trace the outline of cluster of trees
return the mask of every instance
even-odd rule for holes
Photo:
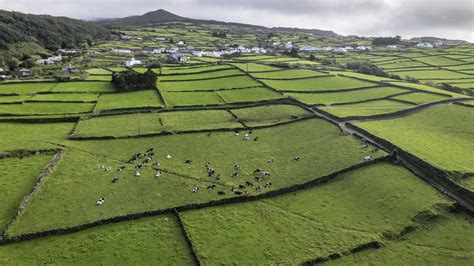
[[[38,43],[47,49],[52,50],[56,50],[62,48],[74,48],[91,45],[97,40],[109,39],[110,33],[105,28],[94,23],[62,17],[56,17],[45,15],[34,15],[0,10],[0,49],[6,49],[11,44],[22,42],[31,42]]]
[[[401,36],[397,36],[393,37],[380,37],[373,39],[372,44],[373,45],[381,45],[379,46],[388,45],[395,45],[400,43],[401,41]]]
[[[221,38],[226,38],[227,36],[228,35],[224,32],[212,32],[212,36],[214,37]]]
[[[150,69],[149,69],[144,73],[139,73],[132,71],[121,72],[117,72],[113,73],[111,82],[115,85],[116,89],[121,92],[132,91],[144,90],[151,89],[156,89],[157,78],[157,74]]]
[[[292,49],[288,51],[289,50],[285,50],[283,53],[284,55],[297,58],[298,56],[299,58],[298,50],[296,48],[292,48]]]
[[[359,61],[357,62],[352,62],[347,64],[346,66],[348,69],[356,71],[356,72],[371,75],[396,79],[402,79],[397,75],[389,74],[385,72],[373,63],[366,61]]]

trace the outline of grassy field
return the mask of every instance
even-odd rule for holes
[[[56,93],[52,94],[36,94],[27,100],[32,102],[39,101],[63,102],[96,102],[99,96],[98,94],[60,94]]]
[[[401,110],[409,108],[414,107],[413,105],[405,104],[405,103],[386,100],[380,100],[378,101],[352,104],[336,106],[325,107],[321,107],[321,109],[339,117],[362,116],[367,116],[391,113]]]
[[[210,66],[191,67],[193,68],[187,67],[163,67],[161,72],[163,75],[184,74],[190,74],[208,71],[222,70],[225,69],[233,69],[233,67],[228,65],[208,65]],[[154,71],[158,73],[160,71],[155,69]]]
[[[401,89],[393,87],[379,87],[377,88],[371,88],[362,90],[343,92],[314,93],[287,93],[285,94],[298,100],[306,104],[313,105],[318,104],[329,105],[337,103],[346,103],[369,100],[381,98],[386,97],[393,95],[403,93],[408,91]]]
[[[467,215],[453,213],[455,214],[444,215],[433,222],[421,227],[414,232],[409,234],[405,239],[398,241],[388,241],[382,249],[365,251],[335,260],[329,262],[328,265],[334,265],[371,264],[375,262],[385,265],[458,265],[468,261],[474,260],[474,237],[472,228],[474,224],[473,218]]]
[[[56,123],[30,124],[18,123],[2,122],[0,125],[1,128],[0,133],[0,151],[9,151],[22,149],[33,150],[57,148],[56,144],[65,139],[66,135],[72,130],[74,123]]]
[[[421,84],[412,83],[406,82],[390,82],[390,84],[414,89],[422,91],[438,93],[452,96],[453,97],[460,98],[467,97],[467,96],[460,94],[452,92],[439,89],[434,87]]]
[[[472,76],[465,74],[463,74],[446,70],[428,70],[426,71],[398,71],[394,74],[396,74],[402,77],[410,77],[418,79],[423,79],[427,80],[434,79],[449,79],[468,78],[472,78]]]
[[[176,135],[147,138],[100,141],[74,141],[66,143],[70,149],[56,170],[43,185],[41,190],[13,226],[9,235],[74,225],[103,218],[134,212],[163,208],[194,202],[200,202],[222,198],[216,192],[222,190],[227,192],[225,197],[232,197],[231,188],[248,181],[262,186],[262,191],[281,188],[297,183],[302,183],[363,161],[371,149],[361,149],[359,140],[342,134],[337,127],[330,123],[319,119],[313,119],[252,132],[252,138],[259,137],[259,141],[243,141],[243,133],[236,137],[233,132],[214,133],[210,136],[206,133]],[[124,162],[134,153],[151,147],[157,148],[156,161],[161,163],[160,169],[165,171],[162,178],[154,178],[154,171],[146,166],[142,171],[142,177],[133,177],[133,166]],[[259,182],[254,180],[253,170],[260,167],[271,173],[271,177]],[[107,172],[97,169],[98,164],[110,165],[115,169],[122,164],[128,168],[123,173]],[[209,161],[221,176],[222,180],[207,177],[205,166]],[[108,198],[108,204],[99,209],[94,202],[102,196]],[[237,178],[231,177],[236,163],[240,164],[242,168]],[[205,189],[212,182],[218,186],[214,192]],[[261,193],[250,187],[244,190],[245,194]],[[270,181],[274,182],[272,188],[263,188],[264,183]],[[119,184],[112,184],[111,180],[115,176],[120,176]],[[192,193],[193,187],[200,187],[202,191],[198,193]],[[302,161],[291,161],[292,156],[300,156]],[[383,151],[371,155],[376,157],[383,156]],[[185,160],[194,160],[192,165],[185,164]],[[55,219],[42,219],[47,214]],[[172,159],[165,159],[167,154],[173,155]],[[273,159],[274,163],[267,163],[268,159]],[[79,189],[82,193],[75,193]]]
[[[246,125],[251,127],[256,126],[267,125],[271,125],[289,121],[299,118],[311,116],[309,112],[300,107],[291,105],[271,105],[259,107],[249,108],[235,109],[230,111],[237,116]]]
[[[274,91],[264,87],[257,87],[255,88],[251,88],[235,90],[220,91],[216,93],[227,103],[251,102],[255,102],[262,101],[284,98],[284,96]]]
[[[198,74],[178,75],[166,76],[160,76],[159,78],[160,82],[167,81],[181,81],[192,80],[209,79],[222,77],[238,75],[245,75],[245,73],[237,69],[225,69],[223,70],[215,71],[211,72],[207,72]]]
[[[141,91],[123,93],[105,94],[101,95],[96,106],[94,111],[110,110],[115,109],[131,108],[150,107],[157,107],[164,106],[156,90],[145,90]]]
[[[357,88],[375,86],[376,84],[368,82],[361,81],[349,78],[343,77],[322,77],[318,78],[297,80],[261,80],[266,84],[271,87],[277,90],[288,91],[308,91],[306,92],[315,91],[334,91],[348,89],[353,89]]]
[[[149,218],[103,226],[63,236],[53,236],[36,240],[4,246],[0,246],[0,264],[51,264],[75,264],[79,262],[87,264],[149,264],[188,265],[193,263],[190,251],[174,216],[166,215],[154,218]]]
[[[252,74],[253,77],[260,79],[292,79],[307,78],[319,76],[324,76],[329,75],[324,73],[311,70],[303,69],[296,69],[294,70],[287,70],[271,72],[255,73]]]
[[[0,159],[0,184],[3,192],[0,198],[0,231],[2,231],[7,223],[12,219],[15,214],[16,209],[25,195],[31,191],[35,183],[35,182],[43,168],[48,164],[52,157],[51,155],[44,154],[21,159],[17,158]]]
[[[115,90],[112,84],[108,82],[69,82],[65,83],[58,83],[52,90],[52,91],[57,92],[95,92],[99,93],[104,92],[114,92]]]
[[[439,101],[449,99],[449,97],[434,94],[424,93],[419,92],[421,93],[415,92],[417,93],[413,93],[397,96],[391,98],[395,99],[407,101],[418,104],[422,104],[426,103]]]
[[[32,93],[49,91],[57,85],[57,83],[20,83],[16,84],[4,84],[0,85],[0,94],[8,94],[12,93],[21,94],[27,94]]]
[[[163,92],[162,96],[167,107],[168,106],[196,106],[215,105],[219,105],[224,104],[224,101],[220,98],[216,92]]]
[[[368,167],[343,175],[337,179],[326,184],[299,192],[256,202],[224,206],[198,211],[182,212],[184,223],[200,258],[205,264],[218,261],[224,264],[299,264],[310,259],[327,256],[333,253],[342,253],[369,241],[380,240],[382,233],[397,234],[405,226],[413,224],[412,218],[422,211],[431,210],[435,204],[447,204],[449,201],[405,169],[385,163]],[[258,245],[253,244],[258,239]]]
[[[233,63],[231,64],[242,70],[250,73],[254,72],[258,72],[275,71],[282,70],[282,68],[277,67],[263,64],[249,63]]]
[[[0,105],[0,115],[34,115],[65,114],[86,113],[92,111],[95,104],[93,103],[66,103],[58,102],[54,103],[32,102],[28,102],[20,105],[16,104],[10,105]]]
[[[247,76],[242,76],[240,77],[230,77],[215,79],[204,80],[194,81],[170,82],[158,82],[158,87],[161,91],[165,92],[176,91],[192,91],[213,90],[230,89],[252,87],[256,87],[261,85],[258,82]]]
[[[474,155],[474,144],[471,139],[474,133],[474,125],[470,122],[474,113],[474,109],[467,107],[452,105],[447,106],[437,107],[406,117],[389,120],[359,123],[357,125],[395,144],[434,165],[451,172],[468,173],[474,173],[474,166],[471,159]],[[466,185],[474,190],[474,182],[472,178],[466,178],[467,180],[460,180],[460,182],[466,181]]]

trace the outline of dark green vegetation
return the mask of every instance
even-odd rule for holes
[[[17,12],[11,12],[0,10],[0,49],[4,49],[22,42],[29,43],[37,43],[48,49],[53,50],[63,48],[73,48],[77,47],[90,46],[96,42],[101,40],[105,40],[109,38],[109,34],[106,29],[93,23],[62,17],[55,17],[44,15],[39,15],[25,14]]]

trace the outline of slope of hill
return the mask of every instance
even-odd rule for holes
[[[272,32],[295,32],[310,33],[321,36],[337,36],[337,34],[331,31],[327,31],[315,29],[309,29],[287,28],[278,27],[270,28],[262,26],[233,22],[226,22],[211,20],[201,20],[182,17],[162,9],[160,9],[155,11],[149,12],[141,16],[134,16],[118,19],[108,19],[99,21],[98,23],[108,28],[121,28],[133,26],[147,26],[170,22],[187,22],[195,24],[203,24],[224,25],[237,27],[257,29]]]
[[[26,14],[18,12],[12,12],[0,10],[0,49],[7,49],[11,44],[26,43],[36,43],[50,50],[62,48],[72,48],[79,47],[84,44],[90,45],[96,41],[106,39],[110,36],[109,32],[103,27],[94,23],[63,17],[55,17],[47,15],[40,15]]]

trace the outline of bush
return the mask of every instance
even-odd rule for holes
[[[142,73],[137,73],[133,71],[119,72],[115,72],[112,76],[112,84],[114,84],[118,91],[134,91],[150,89],[156,88],[157,78],[157,74],[150,69],[148,69],[145,73],[141,74]]]

